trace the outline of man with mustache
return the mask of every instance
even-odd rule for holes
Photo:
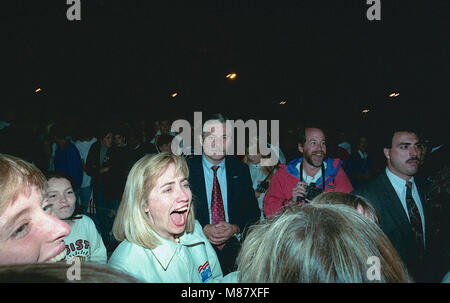
[[[298,203],[308,203],[310,198],[307,194],[308,184],[312,188],[316,188],[316,192],[325,191],[337,191],[349,193],[353,190],[352,186],[342,167],[342,160],[338,159],[331,159],[326,156],[326,138],[322,129],[316,126],[311,125],[301,129],[299,133],[299,138],[298,149],[303,156],[293,160],[286,165],[282,164],[273,177],[268,190],[264,198],[263,203],[264,213],[266,217],[271,216],[279,211],[288,205]]]
[[[424,180],[416,176],[422,159],[423,147],[417,131],[405,127],[395,129],[387,136],[383,151],[387,161],[387,166],[385,171],[352,192],[369,199],[377,211],[381,223],[381,227],[392,243],[405,263],[411,276],[418,282],[427,282],[427,272],[426,257],[429,237],[427,225],[430,221],[429,214],[429,203],[425,195],[428,191],[428,187]]]

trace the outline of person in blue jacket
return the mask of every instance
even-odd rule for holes
[[[74,182],[75,190],[79,189],[82,183],[83,177],[83,169],[81,157],[79,152],[75,145],[67,138],[65,131],[63,127],[59,125],[54,125],[51,130],[53,139],[57,145],[57,148],[55,152],[55,171],[59,171],[67,174],[72,177]]]

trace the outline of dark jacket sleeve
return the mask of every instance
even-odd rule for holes
[[[206,199],[205,183],[204,182],[201,165],[201,157],[197,156],[191,156],[186,159],[189,169],[189,182],[193,197],[193,202],[195,214],[195,217],[203,227],[209,223],[209,216],[208,207]]]
[[[238,225],[240,229],[241,235],[245,237],[246,232],[249,227],[254,224],[257,223],[260,217],[260,212],[255,194],[252,185],[250,173],[247,165],[236,159],[232,160],[237,161],[233,165],[238,166],[239,176],[239,187],[234,189],[232,198],[236,201],[230,201],[234,211],[231,214],[230,223]]]
[[[99,177],[100,165],[99,161],[100,155],[99,156],[100,150],[100,146],[98,142],[97,142],[92,145],[92,146],[89,151],[86,161],[86,173],[93,178],[97,179]]]
[[[75,187],[78,188],[81,186],[83,178],[83,170],[81,158],[80,154],[77,148],[72,144],[70,146],[70,157],[68,157],[72,160],[70,161],[69,166],[70,171],[75,183]]]

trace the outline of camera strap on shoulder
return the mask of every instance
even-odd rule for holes
[[[273,174],[276,169],[278,169],[279,163],[281,162],[277,161],[279,162],[274,166],[273,166],[271,170],[264,180],[263,182],[267,182],[268,180]]]
[[[263,193],[268,189],[269,183],[270,182],[269,179],[273,174],[276,169],[278,168],[279,164],[279,162],[274,166],[264,180],[260,183],[256,189],[257,192]]]

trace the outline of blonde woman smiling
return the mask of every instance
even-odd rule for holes
[[[188,168],[184,158],[166,153],[144,156],[134,165],[129,174],[120,206],[113,227],[113,233],[117,240],[122,241],[111,256],[108,264],[117,269],[127,272],[143,282],[211,282],[217,278],[222,278],[222,271],[215,252],[205,235],[199,222],[195,220],[192,204],[192,195],[188,181]]]

